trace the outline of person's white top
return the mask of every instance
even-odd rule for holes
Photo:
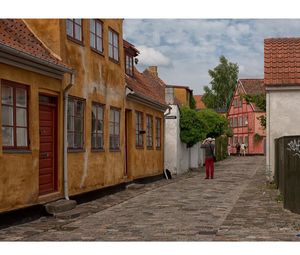
[[[241,149],[244,150],[246,145],[243,143],[241,145]]]

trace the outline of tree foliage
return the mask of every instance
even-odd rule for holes
[[[265,93],[262,93],[258,94],[244,94],[240,96],[245,99],[247,103],[253,103],[263,111],[266,112],[266,95]],[[265,130],[266,126],[266,116],[260,116],[257,118],[260,122],[261,125]]]
[[[221,135],[226,133],[228,130],[228,120],[223,116],[211,109],[205,109],[199,112],[198,111],[199,118],[207,125],[206,136],[209,137],[217,137]]]
[[[196,102],[193,95],[191,95],[190,104],[190,108],[192,109],[196,109]]]
[[[185,106],[180,109],[180,135],[181,141],[187,144],[187,147],[191,147],[199,141],[204,139],[206,135],[206,132],[207,126],[203,120],[199,118],[198,113],[197,115],[198,112]]]
[[[208,71],[208,72],[212,79],[210,83],[211,85],[211,89],[207,86],[204,87],[204,94],[202,99],[207,108],[218,109],[228,109],[229,105],[235,89],[237,83],[238,77],[239,69],[238,65],[230,62],[222,55],[220,58],[220,64],[213,69]]]
[[[180,117],[180,137],[182,142],[186,143],[188,147],[191,147],[198,142],[202,140],[206,137],[217,137],[228,132],[228,122],[226,118],[220,115],[211,109],[205,109],[202,111],[198,112],[194,110],[187,107],[182,107],[180,111],[181,112]]]

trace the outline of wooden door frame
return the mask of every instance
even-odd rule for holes
[[[55,99],[55,103],[51,104],[52,103],[44,103],[39,101],[39,112],[40,110],[40,105],[49,106],[53,108],[54,108],[54,112],[53,125],[54,132],[53,151],[53,156],[54,160],[53,164],[54,188],[53,192],[57,192],[58,190],[58,99],[59,99],[58,95],[54,95],[49,93],[39,92],[38,96],[39,94],[38,101],[40,98],[40,96],[44,96],[53,98]],[[40,127],[40,119],[39,121],[39,129]],[[40,137],[40,132],[39,134],[39,139]],[[39,147],[40,145],[40,140],[39,142]],[[44,195],[39,195],[42,196]]]

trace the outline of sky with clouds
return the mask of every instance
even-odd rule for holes
[[[219,62],[219,57],[223,55],[231,62],[239,64],[239,78],[263,78],[263,42],[264,38],[277,37],[300,37],[300,19],[251,19],[249,20],[227,19],[136,19],[124,19],[124,38],[136,46],[140,53],[138,57],[139,61],[137,67],[141,72],[149,65],[158,65],[159,76],[168,84],[185,85],[194,90],[194,94],[202,94],[204,86],[210,83],[209,69],[213,69]]]

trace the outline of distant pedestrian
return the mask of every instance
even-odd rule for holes
[[[239,143],[240,142],[237,142],[236,147],[236,152],[237,156],[240,156],[240,152],[241,146]]]
[[[247,144],[243,143],[241,145],[241,153],[244,157],[246,154],[246,145]]]
[[[215,158],[214,151],[215,145],[213,144],[213,140],[212,138],[208,138],[204,140],[201,146],[201,148],[205,148],[205,162],[206,174],[206,178],[204,179],[209,179],[209,178],[213,179],[214,177],[214,164]]]
[[[231,144],[229,143],[227,148],[228,150],[227,149],[228,156],[230,156],[231,150]]]

